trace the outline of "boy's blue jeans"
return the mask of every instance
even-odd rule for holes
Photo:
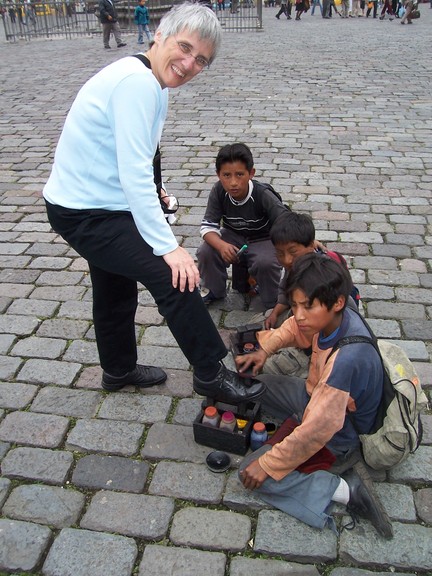
[[[149,28],[148,24],[138,24],[138,43],[140,44],[144,43],[143,38],[144,31],[146,35],[148,40],[151,41],[152,37]]]

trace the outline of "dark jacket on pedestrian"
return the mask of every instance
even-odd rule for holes
[[[117,22],[118,17],[116,7],[115,9],[114,3],[110,0],[100,0],[99,3],[100,20],[102,24],[107,23],[112,23]],[[109,19],[108,16],[112,16],[112,19]]]

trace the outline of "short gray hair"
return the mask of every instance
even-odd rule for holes
[[[197,32],[199,36],[202,40],[208,40],[214,47],[213,54],[210,61],[213,61],[221,44],[222,36],[222,29],[219,20],[211,9],[204,5],[197,3],[186,2],[175,6],[167,13],[162,18],[157,30],[159,31],[164,39],[176,35],[183,30],[187,30],[191,32]]]

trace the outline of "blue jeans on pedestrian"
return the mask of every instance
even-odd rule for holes
[[[319,6],[321,14],[321,15],[323,14],[323,10],[322,5],[320,1],[321,0],[313,0],[312,4],[311,15],[313,15],[315,10],[316,6]]]
[[[143,38],[143,33],[145,33],[149,42],[153,39],[152,38],[149,28],[148,24],[138,24],[138,44],[142,44],[144,43]]]

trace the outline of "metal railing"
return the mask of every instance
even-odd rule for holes
[[[93,0],[82,0],[74,1],[70,0],[58,1],[16,0],[4,1],[0,0],[0,11],[3,22],[5,37],[7,41],[16,42],[21,39],[28,40],[45,37],[63,37],[68,38],[78,36],[101,34],[102,28],[98,15],[98,2]],[[236,0],[220,2],[215,0],[212,7],[225,31],[262,30],[262,0]],[[137,2],[130,0],[121,0],[116,3],[121,28],[126,32],[135,32],[134,13]],[[183,0],[149,0],[147,6],[149,10],[150,22],[149,26],[152,31],[156,29],[162,16],[175,4]]]

